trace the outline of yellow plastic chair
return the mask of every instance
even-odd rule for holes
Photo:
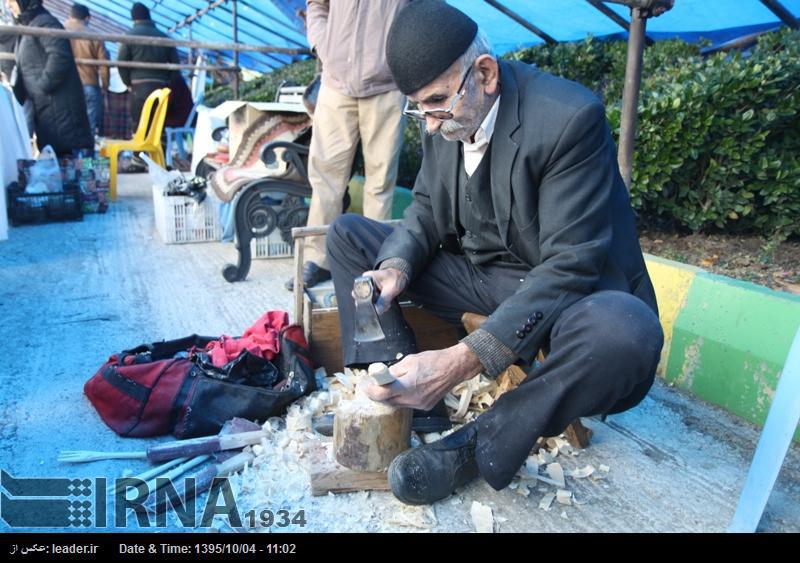
[[[106,140],[101,149],[101,156],[109,158],[110,162],[110,179],[109,183],[110,191],[109,195],[111,200],[117,200],[117,178],[119,153],[125,151],[145,152],[160,166],[165,167],[165,159],[161,139],[166,119],[170,89],[162,88],[151,93],[145,101],[137,129],[132,140]]]

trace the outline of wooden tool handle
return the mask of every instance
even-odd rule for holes
[[[245,432],[227,435],[203,437],[187,440],[176,441],[158,445],[147,449],[147,459],[152,462],[160,462],[179,457],[194,457],[203,454],[232,449],[240,449],[247,445],[258,443],[265,435],[263,431]]]

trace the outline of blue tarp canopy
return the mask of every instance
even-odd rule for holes
[[[679,37],[692,42],[706,37],[716,44],[759,31],[782,25],[780,19],[759,0],[675,0],[675,7],[665,14],[647,21],[647,35],[655,40]],[[585,0],[500,0],[501,4],[513,11],[558,41],[583,40],[587,36],[627,38],[627,34],[620,26]],[[302,20],[298,12],[305,9],[305,0],[238,0],[239,26],[239,39],[241,43],[295,48],[307,46]],[[500,54],[516,49],[541,43],[542,39],[483,0],[450,0],[451,4],[464,11],[477,21]],[[191,26],[193,40],[208,42],[232,42],[232,4],[229,0],[195,20]],[[187,17],[208,6],[212,0],[142,0],[150,9],[153,18],[162,30],[172,30]],[[130,27],[130,2],[107,0],[78,0],[90,8],[94,16],[92,25],[103,31],[118,32]],[[245,53],[240,56],[240,66],[264,73],[297,59],[290,55]],[[45,5],[61,18],[65,17],[72,2],[67,0],[45,0]],[[781,0],[782,5],[796,17],[800,17],[800,0]],[[629,8],[618,4],[606,3],[607,7],[629,21]],[[183,26],[170,32],[173,38],[189,39],[189,26]],[[230,59],[230,53],[225,53],[223,58]]]

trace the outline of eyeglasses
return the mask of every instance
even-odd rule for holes
[[[473,65],[470,65],[465,74],[460,85],[457,90],[457,92],[454,96],[449,108],[445,109],[444,108],[428,110],[414,109],[410,107],[409,101],[407,98],[403,113],[408,116],[421,121],[425,121],[429,116],[442,121],[453,119],[454,115],[453,110],[455,106],[464,96],[466,88],[466,82],[472,70]]]

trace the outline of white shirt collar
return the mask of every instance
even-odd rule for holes
[[[499,109],[500,96],[499,95],[476,132],[474,136],[474,142],[462,141],[465,146],[474,145],[480,145],[489,143],[493,134]]]
[[[474,142],[462,141],[463,159],[465,170],[468,176],[472,176],[479,165],[488,148],[495,127],[499,105],[500,97],[499,95],[492,107],[477,130],[474,136]]]

